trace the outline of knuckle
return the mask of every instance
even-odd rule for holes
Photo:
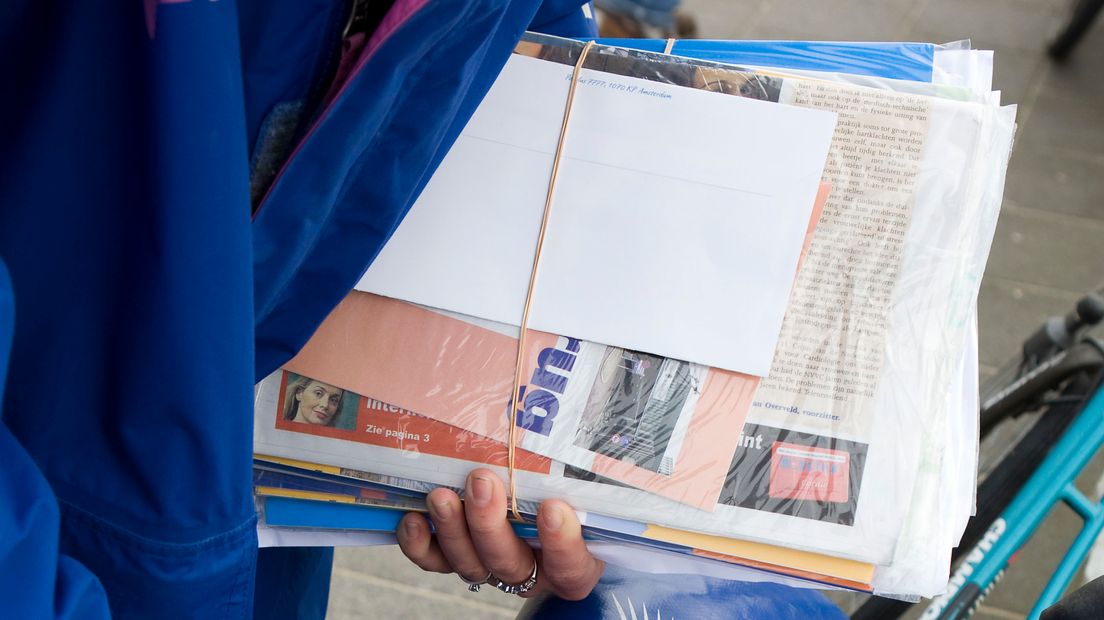
[[[568,601],[579,601],[585,599],[591,592],[592,588],[588,587],[589,588],[578,588],[559,590],[556,591],[557,596]]]
[[[478,578],[486,575],[482,562],[476,554],[471,550],[470,546],[464,545],[452,545],[441,543],[442,552],[451,570],[470,578]]]
[[[553,583],[557,590],[568,590],[579,589],[586,579],[585,573],[581,570],[572,568],[574,569],[563,569],[551,571],[548,576],[550,581]]]
[[[475,556],[471,542],[467,537],[465,533],[446,535],[439,530],[437,536],[437,542],[445,556],[449,558],[450,562],[454,565],[462,563],[470,563]]]
[[[573,571],[571,574],[550,580],[557,595],[567,600],[577,601],[587,597],[595,585],[593,580],[585,572],[579,571]]]
[[[468,535],[468,528],[463,518],[456,518],[451,515],[447,517],[433,514],[431,519],[436,527],[436,534],[439,539],[445,538],[450,539],[466,538]]]
[[[447,573],[452,571],[451,567],[436,557],[431,554],[427,554],[419,558],[411,560],[417,567],[426,572]]]
[[[438,525],[435,536],[438,544],[442,549],[448,549],[463,544],[463,536],[452,530]]]
[[[555,557],[560,556],[569,555],[573,553],[580,541],[565,537],[556,533],[544,533],[540,539],[542,548],[545,553]]]
[[[427,498],[427,504],[431,518],[438,527],[449,527],[454,528],[463,522],[462,513],[459,508],[459,501],[453,493],[445,489],[436,489]]]
[[[469,561],[461,563],[452,567],[456,573],[469,580],[479,580],[487,577],[488,572],[481,563],[477,561]]]
[[[546,575],[554,592],[559,596],[568,600],[580,600],[588,596],[596,584],[603,571],[592,561],[585,561],[573,562],[567,565],[555,566],[546,571]]]
[[[455,497],[456,495],[451,489],[443,487],[437,487],[429,492],[426,497],[428,503],[433,503],[441,501],[449,500]]]
[[[495,520],[487,519],[477,516],[468,518],[467,527],[473,537],[484,539],[496,538],[500,536],[500,524]]]
[[[496,558],[497,561],[490,563],[492,572],[501,579],[510,583],[521,582],[528,578],[532,570],[532,564],[526,565],[522,559],[515,557],[505,557],[501,558]]]

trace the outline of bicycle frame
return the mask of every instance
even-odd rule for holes
[[[1012,557],[1034,533],[1057,502],[1066,502],[1086,523],[1072,543],[1027,618],[1038,618],[1044,610],[1060,598],[1104,526],[1104,504],[1091,501],[1074,486],[1075,479],[1104,442],[1104,389],[1098,388],[1038,468],[979,543],[967,554],[951,580],[952,591],[932,601],[920,618],[945,620],[969,617],[1003,574]]]

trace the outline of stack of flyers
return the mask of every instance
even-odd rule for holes
[[[549,315],[527,328],[516,411],[509,411],[527,271],[539,222],[551,149],[542,136],[547,111],[515,93],[565,90],[581,43],[527,34],[483,105],[362,282],[331,314],[295,358],[257,386],[255,405],[255,490],[264,528],[304,531],[360,533],[390,533],[403,511],[424,511],[424,494],[441,485],[459,490],[468,471],[486,465],[505,477],[511,426],[518,451],[514,464],[519,510],[529,518],[544,499],[565,499],[577,510],[591,550],[635,567],[912,597],[939,595],[946,585],[950,553],[972,508],[971,485],[976,449],[976,371],[976,298],[1002,195],[1015,114],[990,91],[991,53],[916,44],[899,47],[909,80],[872,76],[869,55],[891,59],[894,44],[840,44],[813,69],[764,66],[793,52],[790,45],[752,55],[753,70],[731,65],[723,44],[700,46],[708,61],[604,45],[593,47],[580,78],[579,123],[567,153],[566,189],[556,207],[547,233],[553,241],[533,302]],[[632,132],[587,106],[610,106],[632,119],[642,108],[690,136],[658,132],[656,149],[708,148],[694,163],[661,168],[603,143],[638,145]],[[727,126],[756,136],[769,126],[778,143],[740,142],[723,130],[705,140],[684,106],[730,116]],[[508,196],[511,243],[497,244],[503,230],[485,223],[500,195]],[[781,170],[767,182],[732,172],[752,148],[760,170]],[[677,570],[646,558],[678,556]],[[661,204],[630,210],[651,192]],[[519,536],[533,538],[531,525],[516,523]],[[623,327],[604,314],[612,307],[621,313]],[[919,65],[932,69],[924,82],[916,78]],[[503,141],[488,139],[492,119]],[[599,228],[604,241],[578,231]]]

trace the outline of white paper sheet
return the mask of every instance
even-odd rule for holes
[[[580,80],[533,303],[529,327],[760,376],[768,372],[835,122],[834,114],[584,70]],[[571,68],[515,54],[421,196],[357,288],[361,290],[519,326]]]

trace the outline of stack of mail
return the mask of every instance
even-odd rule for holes
[[[568,89],[582,43],[528,34],[406,218],[357,286],[288,365],[258,385],[256,400],[256,488],[264,544],[361,544],[387,541],[403,510],[424,510],[424,493],[437,486],[460,487],[471,468],[487,464],[504,474],[510,424],[515,426],[517,494],[524,514],[545,498],[565,498],[579,511],[592,551],[610,561],[647,569],[852,589],[905,597],[936,595],[945,588],[950,555],[972,511],[977,441],[976,299],[1002,196],[1016,111],[991,90],[992,54],[967,45],[765,42],[681,42],[664,55],[649,41],[603,42],[592,49],[581,70],[534,284],[516,412],[509,412],[522,319]]]

